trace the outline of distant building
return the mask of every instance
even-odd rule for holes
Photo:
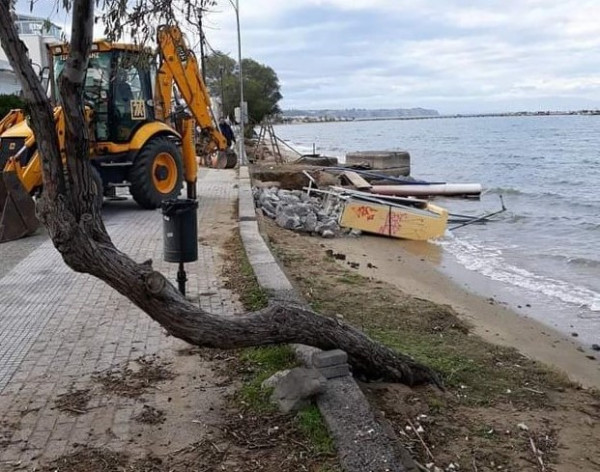
[[[43,68],[48,66],[48,60],[46,50],[46,44],[60,41],[61,37],[62,29],[46,19],[22,14],[18,14],[16,23],[20,38],[28,49],[30,59],[36,72],[40,72]],[[18,94],[20,91],[20,86],[3,50],[0,49],[0,94]]]
[[[17,80],[15,75],[8,61],[4,59],[0,59],[0,94],[18,94],[20,91],[20,85]],[[1,52],[0,57],[6,57]]]

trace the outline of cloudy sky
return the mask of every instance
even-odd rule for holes
[[[438,109],[441,113],[505,111],[600,107],[600,0],[378,0],[239,0],[243,55],[273,67],[279,76],[284,97],[282,108],[335,108],[424,107]],[[214,12],[207,17],[207,39],[212,47],[237,56],[237,41],[234,10],[229,0],[220,0]]]

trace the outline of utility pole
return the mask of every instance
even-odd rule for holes
[[[219,69],[220,79],[220,84],[221,104],[221,114],[224,119],[226,114],[225,111],[225,103],[224,84],[223,79],[224,67],[220,65]]]
[[[235,5],[232,0],[230,2],[234,8],[236,15],[238,42],[238,56],[239,70],[240,92],[240,138],[239,140],[240,164],[245,165],[247,164],[246,160],[244,138],[245,121],[244,110],[244,97],[243,74],[242,62],[241,41],[241,35],[239,13],[239,0],[235,0]]]
[[[204,10],[203,5],[197,8],[198,24],[199,31],[200,37],[200,56],[201,54],[200,60],[202,78],[205,84],[206,82],[205,54],[204,50],[205,42],[205,38],[203,30],[202,19]]]

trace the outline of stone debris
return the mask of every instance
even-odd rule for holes
[[[313,365],[317,368],[328,367],[336,365],[343,364],[347,363],[348,357],[346,352],[342,350],[338,349],[326,351],[321,351],[315,352],[312,356],[312,361]]]
[[[347,362],[348,358],[347,353],[338,349],[327,351],[320,351],[313,354],[312,361],[313,366],[318,369],[323,376],[328,379],[343,377],[350,375],[349,366]]]
[[[283,413],[288,413],[297,411],[309,404],[312,398],[313,398],[326,390],[327,381],[317,369],[295,368],[277,382],[275,389],[271,396],[271,401],[276,404]]]
[[[319,235],[325,238],[332,238],[338,236],[343,232],[338,223],[338,219],[342,209],[341,202],[330,200],[324,200],[315,196],[309,196],[305,191],[280,189],[274,186],[267,188],[254,187],[253,192],[256,205],[262,211],[265,216],[275,220],[276,224],[282,228]]]
[[[275,388],[276,386],[282,378],[286,376],[290,371],[290,369],[284,369],[286,370],[279,371],[274,374],[270,377],[266,379],[261,383],[261,387],[264,388]]]

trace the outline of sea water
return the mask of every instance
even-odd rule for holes
[[[425,180],[455,183],[481,183],[485,191],[480,201],[437,199],[438,203],[455,213],[479,215],[501,209],[499,195],[503,196],[507,211],[485,225],[473,225],[451,231],[438,243],[443,247],[445,256],[465,270],[476,274],[486,281],[487,294],[521,309],[524,313],[568,333],[576,333],[584,344],[600,343],[600,116],[529,116],[318,123],[276,126],[276,134],[303,152],[312,152],[313,144],[318,153],[343,158],[347,152],[371,150],[407,150],[411,156],[411,176]]]

